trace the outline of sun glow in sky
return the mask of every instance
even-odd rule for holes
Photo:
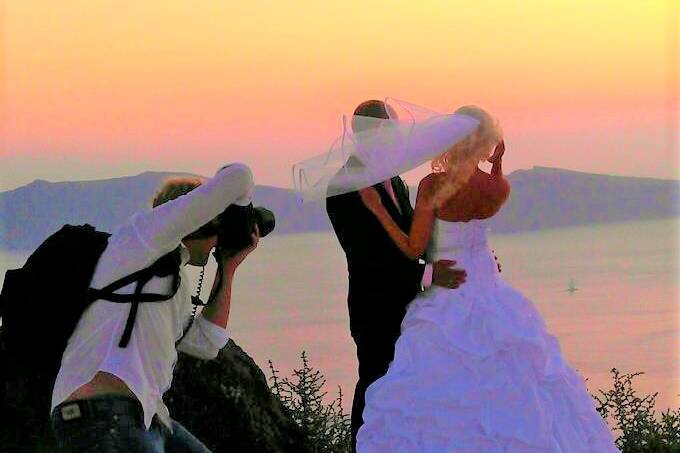
[[[209,175],[227,161],[244,161],[253,167],[257,183],[290,187],[290,165],[325,150],[339,132],[339,117],[367,98],[396,97],[447,112],[468,103],[482,106],[500,118],[508,145],[506,171],[540,165],[600,173],[667,178],[678,178],[678,2],[670,0],[632,1],[628,0],[426,1],[256,1],[244,2],[140,0],[134,2],[73,0],[67,2],[6,0],[0,5],[2,91],[0,101],[0,190],[10,189],[39,178],[55,181],[115,177],[151,170],[186,171]]]

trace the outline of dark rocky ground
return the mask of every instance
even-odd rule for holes
[[[304,434],[288,415],[277,397],[270,391],[265,375],[249,355],[231,340],[214,361],[204,361],[182,354],[176,369],[172,388],[164,398],[172,415],[215,452],[310,452],[314,449],[305,443]]]

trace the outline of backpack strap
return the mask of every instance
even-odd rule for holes
[[[99,290],[92,288],[88,289],[88,297],[93,301],[101,299],[117,303],[129,303],[135,300],[142,302],[159,302],[168,300],[174,296],[179,288],[181,280],[178,273],[174,274],[170,294],[147,293],[139,294],[117,294],[116,291],[132,283],[144,280],[147,282],[155,275],[151,269],[148,268],[123,278]]]
[[[148,274],[141,279],[137,281],[127,321],[120,341],[118,345],[121,348],[126,348],[129,342],[136,317],[140,301],[140,297],[143,287],[152,277],[152,275]]]
[[[181,264],[181,255],[178,248],[160,258],[150,266],[135,272],[111,283],[102,289],[88,288],[87,295],[90,302],[101,299],[117,303],[130,303],[131,307],[121,339],[118,346],[124,349],[128,345],[137,315],[139,303],[166,301],[174,297],[178,290],[181,282],[179,271]],[[168,294],[142,293],[143,287],[154,277],[163,277],[173,275],[171,288]],[[118,294],[114,292],[136,282],[134,294]]]
[[[178,269],[181,265],[181,255],[178,248],[158,259],[150,266],[140,270],[111,283],[102,289],[88,288],[88,295],[91,302],[95,300],[101,299],[119,303],[130,303],[134,296],[117,294],[114,292],[137,281],[144,280],[147,282],[154,276],[164,277],[170,275],[174,276],[171,293],[168,295],[162,295],[150,293],[146,294],[139,294],[137,299],[141,302],[153,302],[164,301],[174,296],[178,289],[180,282]]]

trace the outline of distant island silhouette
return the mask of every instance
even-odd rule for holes
[[[510,200],[491,221],[492,233],[512,233],[580,225],[675,217],[680,215],[680,181],[648,178],[601,175],[546,167],[535,167],[529,170],[518,170],[507,175],[513,187]],[[10,191],[0,192],[0,250],[31,250],[65,223],[89,223],[104,231],[112,231],[135,211],[149,206],[149,201],[163,180],[179,173],[145,172],[140,175],[93,181],[53,182],[38,179],[29,184]],[[276,235],[317,231],[331,231],[322,201],[299,206],[295,193],[290,189],[267,186],[257,186],[254,195],[255,203],[270,208],[277,216]],[[411,194],[415,198],[416,189],[412,187]]]

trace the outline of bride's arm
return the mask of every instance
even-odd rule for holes
[[[434,212],[432,204],[432,186],[430,178],[425,178],[419,186],[413,219],[410,231],[408,235],[401,230],[382,204],[378,192],[373,188],[367,188],[360,191],[361,198],[366,206],[378,219],[390,237],[400,250],[411,259],[416,259],[423,255],[431,236],[434,217]]]
[[[491,210],[491,215],[495,214],[505,202],[508,198],[510,193],[510,183],[504,176],[502,170],[502,160],[505,150],[504,142],[501,141],[496,147],[493,154],[488,161],[493,163],[492,168],[490,173],[479,181],[479,189],[489,202]]]

